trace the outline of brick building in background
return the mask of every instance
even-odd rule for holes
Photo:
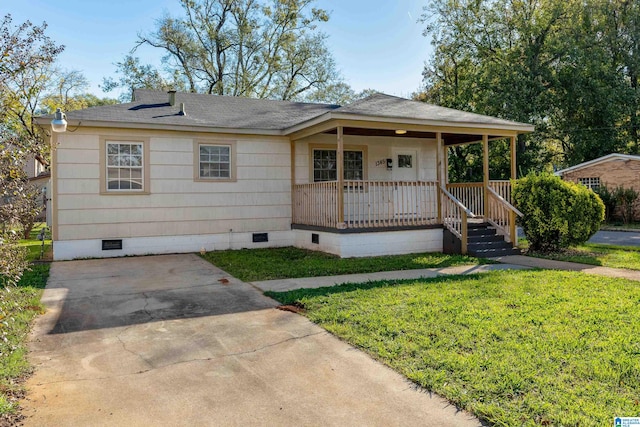
[[[564,180],[582,184],[594,190],[604,185],[611,190],[618,187],[631,188],[640,194],[640,156],[613,153],[608,155],[561,170],[555,173]],[[640,197],[634,205],[634,218],[640,218]]]

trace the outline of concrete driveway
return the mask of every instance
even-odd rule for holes
[[[54,263],[43,299],[48,312],[38,320],[32,336],[30,357],[37,370],[27,383],[28,393],[24,412],[27,426],[177,426],[266,425],[367,425],[478,426],[478,421],[438,398],[416,388],[402,377],[298,315],[273,309],[277,304],[249,285],[232,278],[194,254],[64,262]]]

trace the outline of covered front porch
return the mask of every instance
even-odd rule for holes
[[[511,204],[511,185],[509,180],[490,180],[489,159],[489,145],[494,141],[507,139],[510,147],[511,178],[516,179],[516,138],[526,125],[498,120],[501,124],[485,123],[482,128],[475,123],[427,123],[369,120],[338,119],[322,123],[291,135],[292,164],[292,228],[339,233],[358,233],[443,228],[457,240],[457,251],[467,253],[469,246],[469,223],[487,223],[513,247],[517,246],[516,217],[520,212]],[[471,183],[448,183],[448,148],[463,144],[482,144],[484,181]],[[326,165],[322,161],[328,146],[335,151],[335,174],[327,177],[318,172]],[[353,173],[353,158],[362,158],[362,173]],[[359,149],[365,154],[353,155]]]

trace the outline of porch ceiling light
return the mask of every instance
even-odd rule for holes
[[[396,131],[394,132],[398,135],[403,135],[407,133],[407,130],[401,129],[394,130]]]
[[[51,121],[52,131],[58,133],[65,132],[67,128],[66,116],[59,107],[55,112],[54,119]]]

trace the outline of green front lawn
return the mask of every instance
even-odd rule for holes
[[[43,249],[42,241],[36,239],[40,231],[47,225],[44,223],[37,223],[31,231],[29,240],[19,240],[19,245],[26,247],[29,252],[29,259],[33,261],[42,259],[46,260],[50,260],[52,255],[52,244],[50,231],[47,231]]]
[[[622,268],[636,270],[640,270],[640,247],[619,246],[615,245],[586,243],[586,244],[571,248],[561,252],[548,254],[542,254],[534,252],[528,252],[527,255],[536,257],[601,266],[616,268]]]
[[[302,305],[311,320],[387,364],[418,384],[441,395],[485,420],[499,426],[542,425],[593,426],[612,425],[614,416],[640,416],[640,282],[558,271],[501,271],[478,275],[447,277],[396,282],[379,282],[266,294],[284,303]]]
[[[235,277],[244,281],[251,281],[292,278],[365,273],[385,271],[448,267],[457,265],[487,263],[490,261],[467,256],[457,255],[447,255],[439,253],[430,253],[360,258],[340,258],[330,254],[291,247],[284,248],[252,249],[217,251],[206,253],[203,258]]]

